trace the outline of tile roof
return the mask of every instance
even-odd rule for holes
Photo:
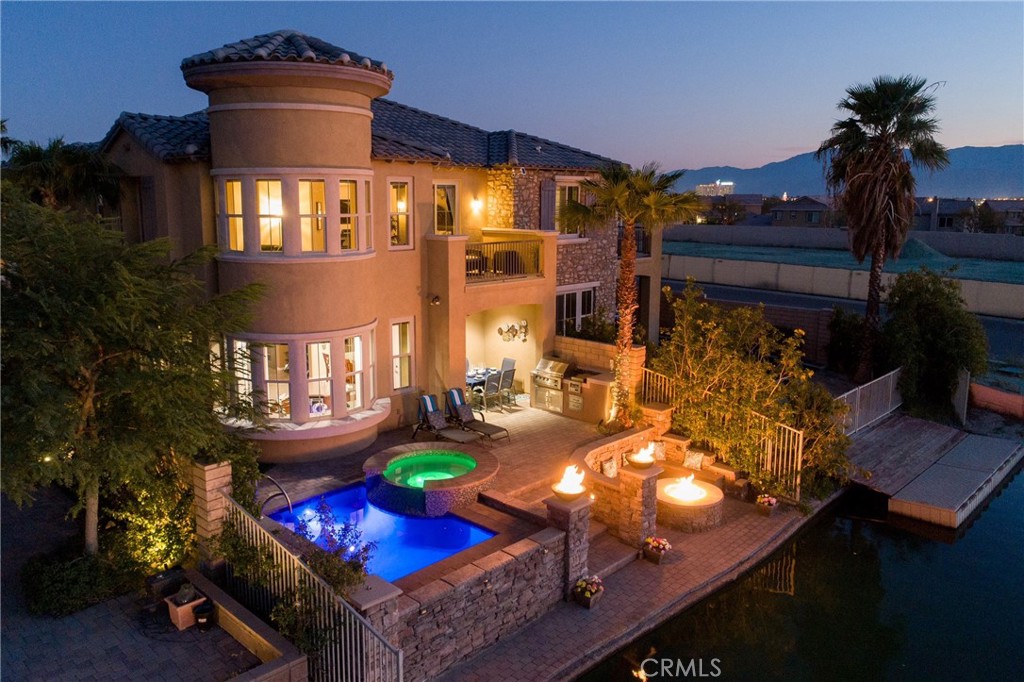
[[[123,112],[99,145],[100,152],[108,149],[118,131],[122,129],[131,135],[156,158],[166,162],[210,159],[210,142],[208,117],[205,111],[199,111],[183,116],[170,116]]]
[[[491,132],[385,99],[375,99],[370,106],[374,115],[372,126],[372,158],[387,160],[422,161],[472,167],[488,167],[506,165],[562,170],[579,170],[596,169],[618,161],[538,137],[512,131]],[[105,150],[119,129],[123,129],[134,137],[155,157],[168,162],[210,158],[209,122],[206,112],[201,111],[179,117],[123,112],[100,146]]]
[[[317,38],[292,29],[282,29],[229,44],[213,50],[194,55],[183,60],[180,67],[184,71],[199,66],[237,62],[274,61],[308,62],[366,68],[391,75],[385,64],[344,49]]]

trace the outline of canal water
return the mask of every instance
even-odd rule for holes
[[[580,678],[577,682],[614,682],[640,679],[655,680],[689,679],[818,681],[823,680],[1024,680],[1024,475],[1018,473],[964,532],[940,533],[930,526],[898,527],[886,523],[875,500],[850,495],[748,575],[611,655]]]

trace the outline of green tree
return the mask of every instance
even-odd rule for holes
[[[2,336],[3,350],[2,399],[2,490],[19,505],[31,501],[35,488],[57,482],[72,489],[79,499],[72,512],[85,511],[85,552],[97,553],[100,495],[141,486],[167,465],[168,456],[189,461],[208,455],[236,457],[251,471],[254,461],[251,447],[223,427],[221,416],[235,416],[259,425],[260,405],[235,395],[234,362],[211,362],[211,341],[244,328],[259,288],[249,287],[204,301],[202,284],[192,274],[210,254],[206,251],[178,262],[169,260],[166,240],[130,245],[117,233],[81,215],[30,204],[19,191],[5,182],[2,198]]]
[[[674,428],[688,434],[695,442],[708,444],[734,465],[751,472],[759,486],[772,488],[773,482],[766,472],[759,471],[760,441],[767,435],[755,413],[805,432],[804,460],[805,480],[845,480],[850,471],[844,452],[849,442],[839,425],[846,406],[836,402],[823,387],[811,381],[813,373],[802,365],[803,330],[797,330],[791,337],[783,334],[765,319],[763,308],[741,307],[725,310],[706,301],[700,288],[690,282],[678,298],[670,299],[676,317],[669,341],[662,344],[652,363],[653,369],[671,378],[676,398],[673,407]],[[823,487],[816,486],[811,494],[823,492]]]
[[[716,198],[706,216],[707,223],[719,225],[733,225],[746,218],[747,214],[742,205],[728,196]]]
[[[825,164],[827,190],[835,197],[847,220],[852,254],[861,262],[869,255],[871,262],[865,318],[866,330],[856,377],[860,382],[869,379],[872,373],[871,360],[880,329],[881,273],[888,255],[898,255],[912,224],[916,183],[912,171],[912,165],[934,170],[948,166],[947,149],[933,138],[938,130],[938,121],[930,116],[934,108],[934,98],[930,95],[924,79],[906,75],[898,77],[877,76],[870,85],[859,84],[849,87],[837,107],[852,115],[833,125],[829,138],[821,143],[815,155]]]
[[[35,142],[9,141],[10,156],[5,173],[5,177],[25,190],[33,201],[51,208],[72,208],[94,213],[101,205],[114,206],[118,204],[120,191],[116,168],[103,159],[92,146],[80,144],[68,144],[61,138],[51,139],[45,147]]]
[[[997,212],[986,201],[976,208],[973,221],[978,231],[986,233],[1004,233],[1006,230],[1006,214]]]
[[[0,119],[0,154],[6,156],[12,152],[18,144],[18,141],[8,136],[7,123],[7,119]]]
[[[683,170],[662,174],[657,163],[649,163],[636,170],[624,165],[613,165],[602,169],[599,178],[581,182],[585,203],[571,202],[560,212],[560,220],[570,227],[607,226],[620,222],[623,230],[616,290],[617,326],[612,417],[628,427],[632,425],[632,375],[629,357],[634,340],[634,318],[638,305],[636,278],[636,230],[656,230],[671,222],[695,219],[703,207],[695,192],[675,193],[671,189],[683,174]]]
[[[889,318],[884,327],[884,337],[891,364],[902,367],[899,385],[902,397],[909,407],[927,410],[937,409],[948,412],[951,398],[956,389],[960,367],[976,375],[987,371],[987,338],[979,319],[967,310],[957,281],[923,268],[918,271],[905,273],[897,277],[888,294],[887,307]]]

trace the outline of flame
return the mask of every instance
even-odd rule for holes
[[[584,472],[576,465],[567,466],[560,481],[555,487],[558,490],[567,493],[582,493],[584,490],[582,483],[584,476]]]
[[[664,490],[665,494],[682,502],[694,502],[701,499],[707,495],[707,492],[700,487],[694,484],[694,475],[691,474],[687,477],[678,479],[675,483],[665,486]]]
[[[642,448],[630,458],[634,461],[641,462],[654,462],[654,451],[655,447],[653,442],[649,442],[646,446]]]

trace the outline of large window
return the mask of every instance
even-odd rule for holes
[[[455,234],[456,228],[457,207],[456,184],[436,184],[434,188],[435,234]]]
[[[323,180],[299,180],[299,207],[301,246],[302,252],[324,252],[326,248],[326,241],[325,184]]]
[[[390,244],[397,247],[406,246],[411,246],[409,202],[410,202],[409,183],[404,181],[391,181],[389,187]]]
[[[582,236],[582,228],[576,227],[563,226],[561,217],[563,208],[571,202],[581,203],[581,189],[578,183],[573,184],[559,184],[556,189],[555,217],[556,224],[560,233]]]
[[[228,249],[234,251],[244,251],[244,245],[242,195],[241,180],[227,180],[224,185],[225,213],[226,218]]]
[[[339,217],[341,250],[345,251],[358,249],[358,230],[357,183],[353,180],[340,180],[339,185]]]
[[[367,252],[371,248],[373,223],[370,208],[371,171],[363,169],[342,170],[327,168],[311,168],[281,173],[281,177],[261,177],[228,169],[216,180],[219,203],[218,224],[218,239],[223,254],[232,260],[253,258],[259,260],[278,259],[279,255],[317,259]],[[407,183],[404,226],[408,227],[411,217],[408,204],[411,188],[410,179],[403,178]]]
[[[412,345],[411,330],[412,324],[409,320],[391,324],[392,381],[392,389],[408,388],[412,383]]]
[[[364,378],[363,367],[363,339],[359,336],[344,338],[346,401],[347,409],[352,410],[363,406],[363,382]]]
[[[556,334],[564,336],[579,330],[586,319],[592,317],[596,311],[596,286],[586,285],[584,287],[563,291],[556,295]]]
[[[331,356],[330,341],[319,341],[306,344],[306,371],[308,383],[309,417],[327,417],[332,415]]]
[[[270,418],[287,419],[291,418],[290,389],[289,349],[287,344],[274,343],[264,346],[264,372],[266,380],[266,396]]]
[[[258,180],[256,184],[257,189],[259,226],[260,230],[260,250],[266,252],[280,252],[283,248],[283,219],[282,186],[280,180]]]

